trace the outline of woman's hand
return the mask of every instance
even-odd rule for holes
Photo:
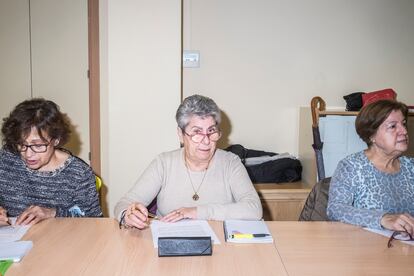
[[[43,220],[50,218],[52,218],[56,216],[56,209],[52,208],[41,207],[33,205],[28,208],[21,214],[17,217],[16,224],[19,225],[33,225]]]
[[[9,218],[7,216],[7,212],[4,208],[0,207],[0,225],[9,225]]]
[[[129,205],[125,212],[124,221],[125,221],[125,225],[131,227],[135,227],[139,229],[143,229],[147,227],[148,227],[148,211],[146,207],[141,203],[134,203],[130,205]]]
[[[197,209],[196,207],[192,207],[186,208],[187,207],[184,207],[180,208],[171,212],[165,216],[161,218],[161,221],[168,222],[176,222],[183,219],[196,219],[197,217]]]
[[[382,217],[381,222],[381,224],[384,228],[395,231],[405,231],[412,235],[414,235],[414,219],[411,215],[407,214],[386,214]]]

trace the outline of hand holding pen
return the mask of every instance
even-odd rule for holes
[[[7,225],[11,225],[9,218],[7,216],[7,212],[4,208],[0,207],[0,226]]]
[[[143,229],[149,226],[149,217],[151,218],[158,219],[158,217],[153,214],[149,213],[146,207],[141,203],[131,203],[133,204],[129,205],[124,214],[124,217],[125,225],[131,227],[135,227],[139,229]]]

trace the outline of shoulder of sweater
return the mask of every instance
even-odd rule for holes
[[[367,159],[365,156],[365,155],[364,151],[360,151],[351,154],[347,156],[339,162],[350,164],[351,163],[364,163],[368,160]]]
[[[8,151],[4,149],[0,149],[0,156],[6,158],[16,158],[20,157],[18,155]]]
[[[226,151],[221,149],[217,149],[215,153],[216,158],[222,161],[227,162],[240,162],[241,164],[241,159],[235,154],[229,151]]]
[[[3,149],[1,149],[0,152],[0,159],[3,164],[3,162],[6,163],[16,165],[17,163],[21,163],[21,159],[19,155],[8,151]]]
[[[407,167],[414,166],[414,159],[413,157],[405,156],[401,156],[400,159],[401,164],[405,165],[403,166],[409,166]]]
[[[229,151],[228,151],[221,149],[216,149],[215,155],[216,153],[219,156],[223,156],[225,158],[237,159],[238,158],[240,159],[237,155]]]
[[[179,158],[183,153],[183,149],[181,148],[170,151],[164,152],[163,152],[157,155],[155,159],[166,160]]]
[[[85,161],[78,157],[73,155],[71,155],[67,158],[69,158],[69,162],[67,165],[66,170],[72,174],[83,176],[86,174],[84,173],[93,173],[92,169]]]

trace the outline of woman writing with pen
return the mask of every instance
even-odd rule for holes
[[[71,154],[61,147],[69,140],[70,130],[67,119],[54,102],[39,98],[35,98],[24,101],[16,106],[9,116],[3,119],[3,124],[1,129],[3,140],[0,157],[0,226],[10,223],[8,217],[17,217],[16,224],[21,225],[34,224],[53,217],[98,217],[102,216],[95,184],[95,176],[91,168],[85,162]]]
[[[174,222],[184,219],[196,219],[219,220],[234,219],[259,220],[262,216],[262,208],[260,200],[240,159],[235,154],[215,148],[221,136],[219,125],[221,120],[219,108],[212,99],[198,95],[193,95],[185,99],[176,111],[177,131],[182,148],[161,154],[156,158],[144,172],[132,188],[115,206],[115,217],[124,225],[142,229],[148,226],[148,212],[147,207],[156,197],[158,207],[156,215],[166,222]]]

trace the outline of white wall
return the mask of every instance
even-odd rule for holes
[[[179,144],[176,134],[175,112],[180,102],[181,72],[181,1],[175,0],[164,1],[160,0],[146,1],[128,0],[130,1],[100,1],[100,16],[101,63],[102,147],[102,169],[103,179],[108,191],[107,198],[110,215],[113,215],[113,207],[120,198],[134,183],[138,177],[158,153],[178,148]]]
[[[184,97],[196,92],[213,97],[229,118],[231,129],[228,143],[240,143],[250,148],[298,154],[299,140],[299,106],[309,106],[312,97],[318,95],[324,98],[328,106],[346,106],[342,96],[357,91],[371,91],[391,87],[398,93],[398,99],[414,105],[414,94],[412,90],[412,75],[414,71],[414,1],[406,0],[354,0],[350,1],[334,0],[253,0],[184,0],[184,50],[200,50],[200,68],[185,68],[183,77]]]

